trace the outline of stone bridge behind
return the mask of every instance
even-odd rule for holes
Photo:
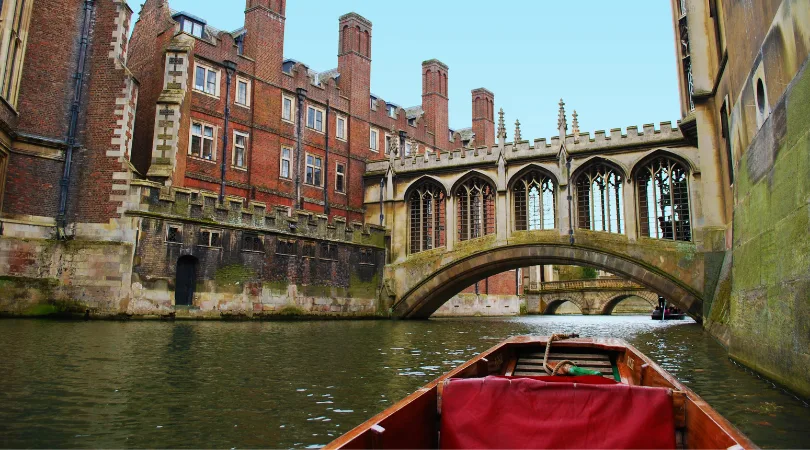
[[[657,306],[658,294],[650,291],[636,283],[621,279],[596,279],[590,280],[561,281],[534,283],[526,290],[527,304],[527,310],[529,314],[554,314],[559,306],[567,301],[576,305],[584,315],[610,315],[620,302],[630,297],[638,297],[647,301],[650,305],[650,310]]]

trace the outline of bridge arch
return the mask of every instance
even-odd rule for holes
[[[534,244],[528,243],[500,246],[474,253],[446,264],[424,277],[404,293],[392,306],[392,313],[396,318],[415,319],[426,319],[444,303],[466,287],[487,277],[506,271],[529,266],[551,264],[580,265],[598,268],[621,276],[644,286],[651,291],[664,296],[697,321],[701,321],[702,309],[702,299],[692,288],[669,273],[623,255],[606,250],[576,245],[546,244]],[[403,272],[401,276],[409,276]]]
[[[566,303],[570,303],[577,307],[580,313],[580,314],[584,314],[584,310],[582,306],[573,298],[561,298],[553,300],[547,304],[542,314],[545,315],[556,315],[557,311],[562,305]]]
[[[642,292],[636,292],[619,295],[615,297],[605,304],[601,312],[602,315],[611,315],[616,307],[623,301],[631,297],[635,297],[640,298],[646,301],[650,304],[651,309],[657,307],[657,302],[658,294]]]

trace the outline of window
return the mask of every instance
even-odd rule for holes
[[[345,141],[346,139],[346,118],[342,116],[337,116],[336,121],[336,138]]]
[[[396,119],[397,116],[396,111],[397,107],[393,105],[387,105],[387,113],[390,118],[392,118]]]
[[[250,233],[246,233],[243,235],[242,246],[242,251],[253,252],[264,252],[264,247],[263,242],[261,237],[256,234]]]
[[[444,246],[445,242],[445,193],[443,188],[434,182],[424,182],[413,191],[408,198],[410,225],[410,253],[416,253]]]
[[[412,151],[412,143],[410,142],[406,142],[405,145],[405,156],[410,156]]]
[[[318,108],[312,106],[308,106],[307,115],[307,127],[320,132],[324,132],[323,116],[324,118],[324,111]]]
[[[457,199],[458,229],[459,240],[464,241],[495,233],[495,190],[488,182],[478,177],[473,177],[457,188],[455,194]]]
[[[236,104],[241,106],[250,107],[250,81],[239,77],[237,77],[237,81],[236,85],[237,89],[236,96]]]
[[[200,230],[198,237],[198,246],[217,247],[221,247],[221,232],[217,231],[207,230]]]
[[[453,130],[449,130],[448,135],[448,140],[452,142],[454,140],[453,136],[454,132]]]
[[[215,137],[215,130],[213,126],[199,122],[192,122],[191,131],[191,141],[190,143],[189,154],[195,157],[211,161],[215,159],[214,147]]]
[[[415,127],[416,125],[416,119],[414,118],[409,118],[408,121],[408,125]]]
[[[335,189],[336,192],[341,193],[345,193],[345,166],[341,163],[337,163],[336,166]]]
[[[239,55],[243,55],[244,53],[244,41],[245,35],[244,33],[240,35],[235,39],[235,44],[237,47],[237,54]]]
[[[385,138],[385,154],[387,155],[391,153],[393,143],[392,136],[386,133]]]
[[[166,242],[169,243],[182,243],[182,226],[178,225],[167,225]]]
[[[376,98],[372,96],[371,98],[370,96],[370,108],[373,112],[374,111],[377,109],[376,104]]]
[[[624,233],[623,208],[623,179],[618,170],[611,166],[603,163],[596,163],[589,167],[576,178],[576,188],[578,215],[578,228],[613,233]]]
[[[372,128],[371,130],[370,128],[370,143],[369,141],[370,150],[374,152],[378,152],[378,137],[379,133],[376,129]]]
[[[674,159],[661,155],[642,167],[636,178],[638,188],[639,214],[641,235],[652,238],[682,241],[691,241],[691,229],[689,205],[688,178],[688,172],[685,165]]]
[[[279,239],[277,242],[276,250],[276,254],[292,256],[297,256],[297,241],[293,240]]]
[[[338,260],[337,248],[337,244],[324,243],[320,243],[320,258],[324,260]]]
[[[6,59],[0,67],[0,71],[2,83],[2,90],[0,94],[10,104],[16,108],[19,92],[23,61],[27,44],[27,39],[33,1],[29,0],[9,0],[5,2],[0,1],[0,12],[4,14],[0,18],[0,34],[5,39],[1,42],[0,55],[5,51]]]
[[[555,216],[556,208],[555,186],[550,177],[537,170],[532,170],[521,177],[513,186],[513,195],[516,231],[543,230],[554,229],[556,224]]]
[[[203,65],[197,64],[195,66],[195,80],[194,89],[212,96],[219,96],[219,71]]]
[[[282,96],[282,119],[289,122],[293,122],[294,108],[295,110],[294,98],[286,96]]]
[[[375,265],[374,258],[374,251],[371,249],[362,248],[364,249],[360,249],[359,260],[360,265]]]
[[[281,152],[280,177],[289,179],[291,176],[291,157],[292,149],[287,147],[282,147]]]
[[[305,183],[311,185],[317,186],[321,186],[322,182],[322,158],[307,154],[306,157],[306,168]]]
[[[305,242],[303,243],[302,252],[302,256],[305,258],[315,258],[315,254],[316,248],[315,242]]]
[[[182,22],[182,28],[183,32],[187,33],[199,38],[203,38],[203,26],[201,23],[188,19],[190,18],[183,17]]]
[[[233,166],[240,168],[246,168],[246,150],[247,146],[248,134],[237,131],[234,131],[234,141],[233,158],[232,162]]]
[[[721,132],[724,143],[726,155],[726,165],[729,176],[729,181],[730,185],[734,185],[734,162],[731,144],[730,129],[728,113],[728,100],[726,99],[720,111]]]

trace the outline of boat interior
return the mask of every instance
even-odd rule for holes
[[[550,376],[544,367],[547,337],[520,336],[507,340],[425,386],[371,419],[329,444],[327,448],[755,448],[749,440],[698,396],[640,352],[622,340],[610,339],[569,339],[553,341],[546,361],[551,369],[564,360],[599,374],[580,376]]]

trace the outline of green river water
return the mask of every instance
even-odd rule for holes
[[[692,321],[658,323],[644,316],[538,316],[490,319],[482,318],[419,321],[229,322],[77,322],[22,320],[0,320],[0,447],[163,448],[248,448],[317,447],[325,444],[445,372],[509,336],[525,334],[546,335],[556,332],[577,332],[584,336],[612,336],[626,339],[692,388],[761,447],[810,447],[810,409],[808,405],[730,361],[723,348]]]

